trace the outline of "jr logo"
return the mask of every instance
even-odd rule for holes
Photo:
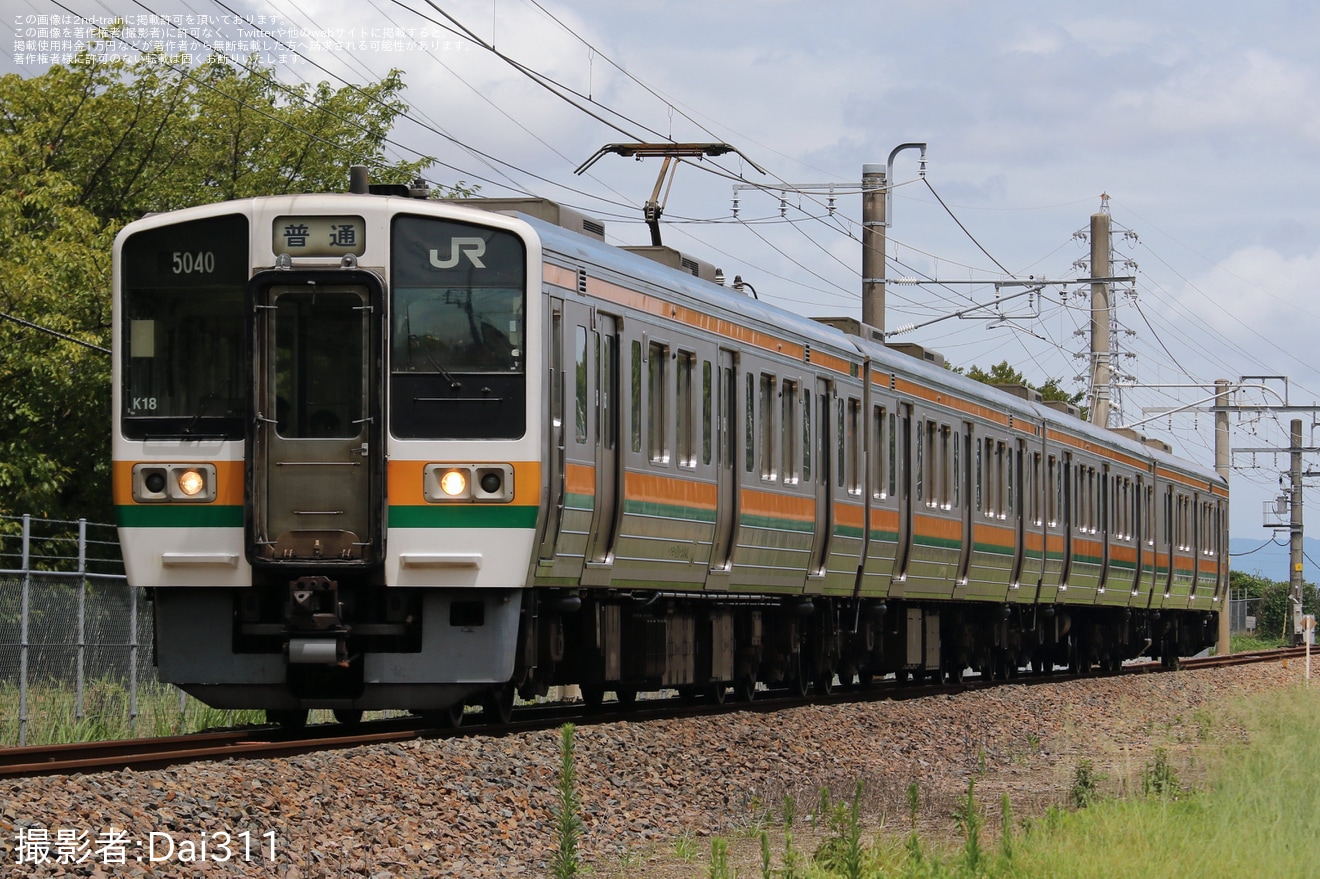
[[[481,258],[485,252],[486,245],[484,239],[472,237],[454,237],[451,242],[451,252],[447,258],[441,261],[438,250],[430,250],[430,264],[437,268],[447,269],[456,267],[461,256],[466,256],[473,266],[477,268],[486,268]]]

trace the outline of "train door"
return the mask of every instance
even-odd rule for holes
[[[620,498],[620,486],[618,436],[618,408],[619,369],[617,317],[597,313],[589,341],[587,354],[589,381],[594,383],[594,390],[595,412],[587,414],[595,433],[595,503],[587,549],[586,561],[588,565],[612,565],[618,525]]]
[[[1102,594],[1106,592],[1111,562],[1111,544],[1113,537],[1113,524],[1111,520],[1111,502],[1110,495],[1112,478],[1109,465],[1103,464],[1096,476],[1098,483],[1095,489],[1099,495],[1096,501],[1101,548],[1101,562],[1097,585],[1097,593]]]
[[[891,436],[891,443],[896,441],[897,455],[893,465],[897,476],[897,496],[899,508],[898,533],[894,571],[894,581],[899,582],[906,581],[911,554],[913,522],[912,449],[912,406],[909,402],[898,405],[896,436]]]
[[[1025,440],[1017,439],[1015,453],[1018,478],[1016,485],[1013,558],[1008,585],[1010,591],[1019,587],[1023,576],[1027,528],[1035,520],[1035,494],[1038,475],[1033,469],[1033,461],[1039,461],[1038,454],[1035,459]]]
[[[833,438],[831,430],[831,405],[834,395],[833,381],[825,378],[817,378],[816,382],[818,441],[816,459],[814,542],[808,574],[808,578],[818,578],[826,575],[834,518],[834,509],[832,488],[833,476]]]
[[[973,454],[974,426],[971,422],[963,422],[961,436],[955,432],[953,440],[952,478],[953,482],[952,503],[961,520],[959,528],[961,547],[957,572],[957,586],[962,587],[968,586],[971,560],[974,547],[973,522],[973,490],[970,477]]]
[[[554,561],[555,546],[559,537],[565,501],[564,467],[565,461],[564,416],[565,386],[564,357],[564,307],[562,299],[551,297],[550,302],[550,333],[547,346],[548,358],[545,389],[548,409],[548,440],[545,448],[546,466],[545,480],[548,487],[548,498],[545,525],[538,553],[539,564],[550,564]]]
[[[717,495],[716,520],[709,570],[715,573],[726,573],[730,571],[738,517],[737,451],[738,417],[737,389],[738,385],[738,363],[736,354],[726,349],[719,349],[717,361],[717,377],[713,388],[715,416],[714,422],[715,436],[714,449]]]
[[[251,524],[255,558],[275,562],[337,561],[366,563],[380,559],[384,448],[382,441],[379,386],[381,287],[373,277],[358,272],[354,283],[321,283],[310,277],[297,283],[284,272],[278,283],[254,281],[255,420],[251,440]]]

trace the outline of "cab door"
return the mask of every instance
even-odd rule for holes
[[[254,414],[249,456],[250,514],[254,561],[301,564],[311,561],[366,564],[381,559],[384,445],[381,434],[379,379],[379,316],[382,287],[372,275],[356,271],[348,284],[338,276],[293,278],[287,272],[254,281]]]

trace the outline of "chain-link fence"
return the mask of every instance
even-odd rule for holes
[[[114,526],[93,523],[23,518],[0,517],[0,726],[4,742],[27,744],[30,719],[38,712],[49,723],[51,713],[71,715],[55,720],[73,727],[90,717],[112,714],[126,718],[130,734],[137,728],[139,688],[158,684],[152,661],[152,608],[141,589],[128,587]]]
[[[1257,597],[1247,597],[1245,593],[1239,595],[1235,593],[1230,598],[1230,630],[1232,635],[1248,635],[1253,636],[1257,634],[1257,614],[1261,599]]]

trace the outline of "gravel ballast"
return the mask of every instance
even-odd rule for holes
[[[1065,800],[1079,760],[1088,759],[1115,786],[1137,773],[1157,747],[1170,751],[1175,767],[1203,724],[1232,698],[1300,681],[1304,665],[1296,662],[1023,685],[901,702],[885,701],[648,722],[578,726],[576,737],[577,788],[585,827],[580,852],[597,875],[659,875],[634,866],[671,848],[673,839],[734,833],[779,810],[789,794],[805,815],[824,785],[846,797],[863,781],[866,823],[907,827],[906,790],[915,781],[921,792],[923,829],[939,834],[974,775],[978,800],[995,810],[1006,791],[1016,815],[1030,815]],[[481,735],[334,751],[283,759],[189,764],[165,770],[5,781],[0,804],[0,875],[73,876],[278,876],[295,878],[352,876],[543,876],[553,845],[560,735],[554,730],[501,736]]]

